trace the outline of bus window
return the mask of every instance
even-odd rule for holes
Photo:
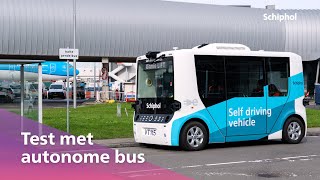
[[[259,57],[242,57],[240,56],[236,57],[226,56],[226,70],[227,92],[227,98],[230,99],[236,97],[264,97],[264,91],[263,86],[265,85],[264,70],[264,62],[263,58]]]
[[[268,93],[270,97],[285,96],[287,96],[288,92],[288,87],[289,67],[289,59],[287,58],[271,57],[273,58],[267,58],[266,61],[267,79],[269,92]]]
[[[174,88],[173,82],[174,78],[173,73],[173,62],[172,58],[165,58],[164,60],[160,62],[150,63],[140,62],[138,66],[138,81],[142,83],[138,83],[138,97],[141,98],[173,98]]]
[[[206,107],[214,105],[219,103],[225,101],[225,74],[224,61],[223,57],[215,56],[196,55],[195,57],[196,69],[197,80],[199,96]]]

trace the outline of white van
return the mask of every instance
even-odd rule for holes
[[[52,99],[56,97],[61,97],[59,98],[65,99],[66,97],[66,89],[64,84],[58,83],[53,83],[55,84],[51,84],[48,91],[48,99]]]

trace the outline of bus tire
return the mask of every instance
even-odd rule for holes
[[[201,123],[196,121],[192,121],[190,122],[189,122],[185,125],[184,126],[181,131],[179,141],[180,139],[180,146],[183,150],[190,151],[198,151],[204,149],[208,143],[208,132],[204,125]]]
[[[303,123],[300,118],[295,117],[291,117],[289,118],[288,118],[284,125],[282,133],[282,141],[285,143],[292,144],[296,144],[300,143],[303,138],[305,134],[305,127]]]

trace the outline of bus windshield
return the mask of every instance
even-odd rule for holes
[[[173,98],[174,92],[173,79],[174,81],[173,70],[173,58],[171,57],[167,57],[153,62],[148,62],[144,60],[139,61],[138,66],[138,89],[137,98],[141,99],[142,98]]]

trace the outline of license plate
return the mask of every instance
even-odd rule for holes
[[[147,136],[156,136],[156,129],[154,128],[144,128],[144,134]]]

